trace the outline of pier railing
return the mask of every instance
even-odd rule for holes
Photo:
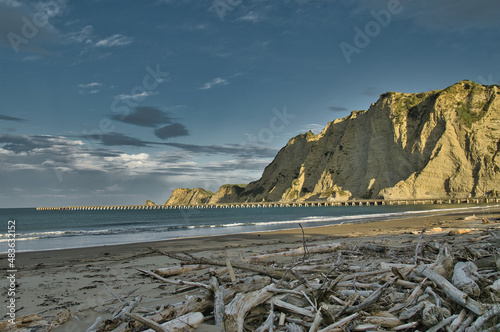
[[[191,205],[121,205],[99,206],[77,206],[55,207],[37,207],[36,210],[41,211],[57,211],[61,210],[78,211],[109,210],[149,210],[172,209],[213,209],[246,208],[266,208],[289,207],[306,207],[335,206],[366,206],[389,205],[421,205],[444,204],[469,204],[492,203],[500,203],[500,198],[464,198],[460,199],[454,198],[447,198],[445,199],[421,199],[399,200],[353,200],[341,202],[318,201],[302,202],[260,202],[238,203],[205,204]]]

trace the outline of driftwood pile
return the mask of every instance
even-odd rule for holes
[[[460,250],[451,251],[445,237],[438,241],[426,241],[423,230],[417,242],[407,246],[387,246],[369,243],[349,248],[338,243],[308,247],[305,242],[301,248],[230,260],[222,258],[212,259],[197,257],[187,253],[176,254],[150,248],[181,262],[178,266],[151,271],[137,270],[157,281],[177,285],[183,290],[200,288],[199,295],[189,296],[186,301],[149,310],[141,309],[140,296],[128,301],[115,297],[124,303],[112,319],[95,323],[96,331],[158,331],[194,331],[202,323],[216,325],[220,331],[394,331],[500,331],[500,255],[498,235],[490,231],[469,240]],[[206,269],[204,282],[188,280],[188,271]],[[359,267],[360,257],[373,263]]]
[[[136,269],[140,273],[156,282],[175,285],[177,293],[190,292],[185,301],[150,308],[140,295],[133,295],[135,289],[125,296],[120,296],[106,289],[114,297],[99,310],[108,309],[114,313],[110,319],[98,319],[87,331],[112,331],[117,332],[146,331],[195,331],[201,324],[212,325],[211,331],[310,331],[500,331],[500,236],[491,228],[474,237],[459,241],[460,235],[448,235],[426,239],[425,230],[415,236],[413,242],[394,245],[371,243],[345,245],[338,243],[310,246],[304,241],[302,247],[241,258],[215,257],[197,257],[189,253],[172,253],[153,248],[149,249],[177,260],[179,265],[151,270]]]

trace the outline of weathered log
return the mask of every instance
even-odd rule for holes
[[[128,312],[124,315],[135,320],[147,326],[151,329],[157,332],[166,332],[165,328],[159,324],[146,317],[135,314],[129,313]]]
[[[332,330],[333,329],[343,326],[359,316],[359,313],[357,312],[340,320],[318,331],[319,332],[327,332]]]
[[[424,308],[425,304],[425,302],[420,302],[415,305],[406,309],[400,313],[399,318],[399,319],[403,320],[407,320],[410,319],[418,313],[420,313],[423,308]]]
[[[177,285],[184,285],[198,287],[204,288],[208,290],[211,290],[210,286],[202,283],[187,281],[168,279],[164,278],[155,273],[151,271],[144,270],[137,268],[135,269],[139,271],[140,272],[149,275],[163,282],[172,284]]]
[[[465,262],[458,262],[455,266],[452,279],[452,283],[459,289],[469,295],[478,297],[480,294],[480,289],[476,282],[475,282],[473,274],[477,271],[477,266],[473,263],[469,261]]]
[[[365,318],[365,322],[389,328],[393,328],[405,324],[399,318],[387,312],[379,312],[381,313],[377,313],[377,315],[369,316]]]
[[[323,319],[322,313],[322,309],[320,307],[320,310],[317,310],[316,316],[315,316],[311,326],[308,332],[317,332],[321,323],[322,323]]]
[[[225,314],[224,307],[224,287],[219,285],[219,283],[216,277],[211,277],[210,283],[212,290],[214,294],[214,313],[215,325],[222,329],[224,332],[224,318]]]
[[[477,319],[470,327],[466,328],[465,332],[476,332],[481,331],[482,326],[491,318],[500,316],[500,305],[496,305],[485,313],[485,314],[477,318]]]
[[[23,331],[24,332],[35,331],[46,332],[50,331],[50,325],[48,321],[47,321],[41,316],[37,314],[34,314],[15,318],[14,323],[13,324],[7,320],[0,322],[0,331],[11,332]]]
[[[405,331],[409,329],[413,329],[417,327],[418,326],[418,322],[412,322],[408,323],[394,327],[393,326],[392,330],[397,331]]]
[[[462,324],[456,331],[457,332],[465,332],[466,328],[467,328],[472,324],[474,320],[474,316],[473,314],[469,314]]]
[[[134,300],[129,302],[121,311],[112,318],[114,320],[121,319],[126,313],[130,313],[140,302],[142,297],[141,296],[137,296]]]
[[[228,271],[228,272],[230,276],[231,282],[235,282],[237,280],[235,274],[235,273],[230,260],[227,257],[226,259],[226,264]]]
[[[239,261],[231,261],[233,267],[254,272],[268,276],[275,279],[282,279],[285,275],[285,273],[268,267],[256,265],[252,265],[245,262]],[[227,266],[225,261],[215,260],[204,258],[185,257],[174,254],[167,252],[161,250],[156,248],[149,248],[152,250],[172,258],[180,260],[186,262],[190,264],[202,264],[227,267]]]
[[[457,318],[450,324],[449,329],[452,332],[456,331],[462,323],[466,317],[467,313],[466,309],[462,309]]]
[[[413,270],[418,274],[422,276],[427,277],[431,280],[446,293],[449,298],[478,315],[484,314],[484,309],[482,304],[470,298],[464,293],[458,289],[452,284],[442,276],[436,272],[425,265],[422,265]]]
[[[292,257],[304,255],[305,251],[304,247],[294,249],[290,250],[281,252],[265,254],[246,257],[242,258],[243,261],[253,262],[270,258],[281,257]],[[334,251],[340,248],[343,245],[340,243],[333,243],[331,244],[320,245],[309,247],[307,247],[309,254],[318,253],[326,253]]]
[[[357,332],[372,331],[376,330],[380,326],[373,324],[359,324],[354,327],[353,331]]]
[[[255,331],[256,332],[261,332],[272,331],[272,328],[274,324],[275,315],[274,311],[274,307],[273,302],[271,302],[270,311],[268,316],[262,325],[258,327]]]
[[[450,316],[451,314],[449,310],[445,308],[441,308],[427,301],[425,301],[424,307],[421,313],[422,318],[422,322],[425,326],[430,327],[437,325],[441,321],[446,318]]]
[[[262,289],[252,292],[244,294],[238,293],[230,303],[226,306],[225,311],[226,314],[225,319],[225,329],[228,331],[234,331],[243,332],[244,319],[247,314],[251,309],[260,304],[266,301],[274,294],[267,289],[274,287],[274,284],[270,284]]]
[[[286,310],[299,315],[304,316],[311,318],[315,318],[315,314],[309,310],[305,309],[299,307],[289,303],[281,300],[277,298],[273,298],[272,301],[274,305],[278,307]]]
[[[178,332],[193,331],[204,321],[204,317],[202,313],[198,312],[191,312],[187,314],[165,323],[161,324],[165,331],[172,332]],[[144,332],[152,332],[155,330],[149,329]]]
[[[366,300],[359,304],[346,309],[346,314],[357,312],[366,308],[370,306],[377,301],[386,289],[395,282],[395,279],[391,279],[391,280],[387,282],[381,287],[377,290],[372,293]]]
[[[286,332],[303,332],[303,330],[300,326],[295,323],[288,323],[286,326]]]
[[[168,277],[176,275],[179,275],[187,272],[199,270],[204,269],[210,267],[207,265],[203,265],[198,264],[194,265],[184,265],[166,268],[162,268],[154,270],[152,271],[162,277]]]
[[[438,331],[445,326],[453,322],[458,316],[459,315],[454,315],[442,320],[438,323],[427,330],[427,332],[436,332]]]

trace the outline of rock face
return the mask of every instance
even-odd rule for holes
[[[208,202],[213,193],[200,188],[189,189],[183,188],[178,188],[173,191],[171,196],[165,204],[165,205],[169,206],[180,205],[197,205],[204,204]]]
[[[321,200],[340,201],[357,198],[409,199],[428,198],[462,198],[500,195],[500,85],[485,86],[469,81],[462,81],[442,90],[412,94],[389,92],[381,95],[379,100],[366,111],[354,111],[347,117],[330,122],[320,134],[316,135],[311,132],[294,137],[280,151],[271,164],[267,166],[260,180],[251,183],[243,190],[231,186],[221,187],[210,203]],[[195,195],[177,189],[172,196],[182,196],[186,198],[174,201],[192,203]]]
[[[234,184],[227,184],[220,187],[218,191],[209,199],[209,204],[228,203],[235,202],[238,200],[238,196],[245,190],[246,185],[242,184],[232,185]]]
[[[286,201],[316,199],[342,200],[349,198],[382,198],[386,199],[466,197],[497,195],[500,185],[500,86],[483,86],[470,81],[462,81],[443,90],[412,94],[390,92],[382,95],[379,100],[366,111],[352,112],[350,116],[330,122],[320,134],[315,135],[311,132],[292,138],[265,170],[260,180],[250,183],[239,197],[238,201]]]

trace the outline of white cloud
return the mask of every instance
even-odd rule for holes
[[[202,90],[206,90],[210,89],[215,86],[220,85],[227,85],[229,84],[227,80],[219,77],[216,78],[210,82],[205,83],[200,89]]]
[[[101,83],[95,82],[91,82],[93,83],[83,84],[78,85],[78,87],[83,88],[94,88],[102,85]]]
[[[133,38],[132,37],[128,37],[121,34],[115,34],[107,38],[100,40],[94,44],[97,47],[108,47],[123,46],[131,44],[133,42]]]
[[[243,16],[239,18],[237,20],[250,22],[254,23],[258,22],[262,20],[262,16],[258,13],[251,11],[250,12]]]
[[[102,84],[97,82],[90,82],[92,83],[84,84],[80,84],[77,86],[81,89],[80,90],[79,92],[83,94],[84,93],[95,94],[101,91],[97,88],[103,85]]]
[[[123,100],[128,100],[132,99],[138,101],[139,101],[147,97],[149,97],[158,94],[158,92],[152,91],[145,91],[141,93],[131,94],[121,94],[115,97],[116,99]]]
[[[79,31],[70,33],[66,37],[71,41],[79,43],[83,43],[88,44],[92,43],[92,38],[93,32],[94,30],[92,25],[87,25]]]

